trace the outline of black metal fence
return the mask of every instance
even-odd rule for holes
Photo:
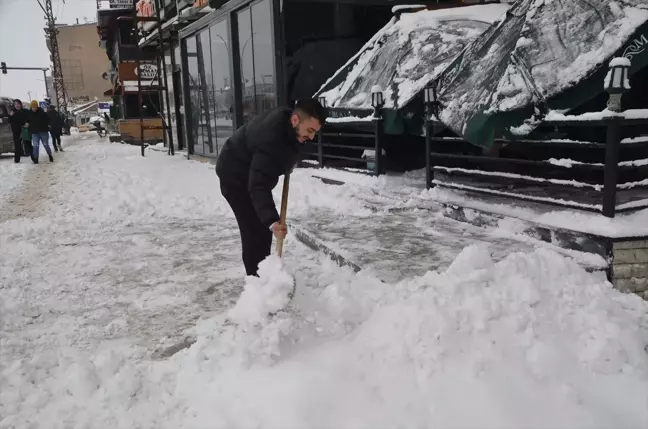
[[[384,148],[383,117],[381,111],[383,105],[379,105],[374,111],[366,116],[364,120],[352,121],[343,121],[344,128],[359,128],[350,132],[337,126],[340,124],[335,122],[325,125],[319,133],[316,142],[308,142],[309,146],[316,148],[316,152],[311,152],[307,155],[316,160],[319,168],[325,167],[328,160],[346,161],[364,165],[367,170],[376,176],[385,172],[384,165]],[[363,151],[363,156],[352,156],[348,153]],[[364,151],[373,151],[374,156],[364,155]],[[340,142],[350,140],[355,143],[349,144]],[[370,124],[370,130],[365,129]]]
[[[599,119],[589,119],[597,115],[563,116],[543,121],[543,125],[558,127],[598,127],[607,129],[605,143],[579,141],[533,140],[510,141],[506,140],[496,140],[496,144],[515,146],[541,145],[554,150],[558,145],[582,153],[596,153],[604,158],[604,163],[574,161],[565,165],[558,160],[543,160],[513,159],[496,156],[471,156],[433,152],[433,144],[457,142],[458,138],[437,138],[432,135],[432,124],[429,120],[426,129],[426,185],[428,189],[436,185],[479,193],[518,198],[580,209],[600,212],[607,217],[614,217],[616,213],[648,207],[648,144],[648,137],[636,139],[636,143],[621,144],[621,129],[640,125],[648,125],[648,110],[630,110],[618,113],[602,112]],[[632,159],[620,162],[619,157],[622,146],[625,151],[644,155],[644,159]],[[536,186],[537,194],[521,193],[521,188]],[[478,180],[460,182],[457,177],[470,177]],[[619,201],[618,192],[624,192],[623,201]],[[499,183],[499,190],[487,185]]]

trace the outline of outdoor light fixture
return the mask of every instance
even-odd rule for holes
[[[380,87],[381,86],[375,85],[371,88],[371,104],[374,109],[379,109],[384,105],[384,101],[383,94]]]
[[[424,89],[424,93],[423,94],[424,98],[424,102],[428,115],[431,114],[438,118],[439,114],[439,105],[436,82],[428,84]],[[429,118],[430,120],[433,118]]]
[[[424,102],[426,105],[429,104],[436,103],[437,101],[436,85],[429,85],[425,87],[424,92]]]
[[[325,108],[327,107],[326,98],[327,97],[321,96],[318,99],[319,103]]]
[[[605,78],[604,86],[610,97],[608,103],[608,109],[612,111],[619,112],[621,111],[621,101],[622,95],[630,89],[629,78],[629,69],[631,65],[630,59],[623,57],[617,57],[612,60],[609,65],[609,71]]]

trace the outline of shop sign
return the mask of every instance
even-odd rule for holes
[[[119,80],[123,82],[128,81],[137,81],[139,74],[140,79],[144,81],[153,79],[157,77],[157,66],[153,63],[140,63],[138,70],[136,62],[125,62],[119,64],[118,69]]]
[[[140,64],[139,69],[135,69],[134,71],[136,75],[139,75],[142,80],[148,80],[153,79],[157,77],[157,66],[153,64],[148,64]]]
[[[112,9],[133,9],[134,1],[132,0],[109,0],[109,8]]]

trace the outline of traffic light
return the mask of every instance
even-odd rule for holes
[[[5,62],[1,62],[0,65],[0,69],[2,70],[2,74],[7,74],[7,66]]]

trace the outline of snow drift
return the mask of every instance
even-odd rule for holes
[[[544,428],[567,427],[590,428],[645,428],[648,424],[648,353],[648,302],[615,291],[602,275],[587,273],[575,263],[547,250],[514,254],[495,264],[486,246],[467,247],[445,272],[428,272],[425,276],[390,285],[323,261],[316,288],[299,287],[295,303],[298,312],[286,314],[247,332],[222,323],[223,315],[201,323],[197,343],[166,361],[148,362],[138,350],[107,343],[92,355],[45,350],[6,369],[0,375],[0,427],[95,428],[346,428],[407,427],[482,428]]]

